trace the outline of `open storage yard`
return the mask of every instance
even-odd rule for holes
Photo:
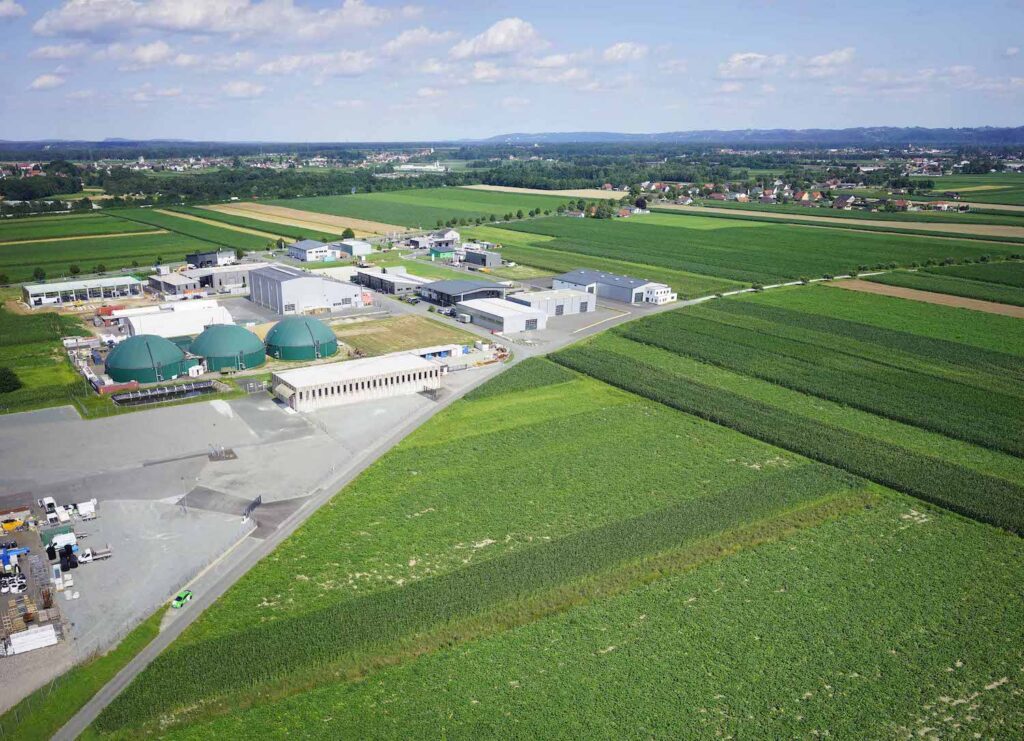
[[[472,344],[478,337],[462,330],[425,317],[406,315],[393,317],[335,324],[332,329],[341,342],[361,354],[371,356],[406,350],[449,344]]]

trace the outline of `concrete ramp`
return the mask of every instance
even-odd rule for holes
[[[189,508],[215,512],[232,515],[243,516],[253,499],[246,499],[202,486],[196,486],[176,503]]]

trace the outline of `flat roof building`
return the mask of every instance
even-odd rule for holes
[[[186,255],[186,263],[191,266],[196,268],[225,266],[236,262],[236,253],[232,250],[216,250],[190,253]]]
[[[201,292],[198,278],[190,276],[184,272],[151,275],[148,279],[149,287],[161,293],[168,295],[182,296]]]
[[[419,296],[442,306],[452,306],[459,302],[481,298],[504,298],[510,289],[505,286],[491,282],[453,279],[432,282],[421,285],[418,289]]]
[[[208,327],[220,324],[233,324],[233,320],[227,309],[211,301],[194,302],[186,301],[176,303],[153,312],[130,315],[124,318],[123,322],[128,328],[130,335],[153,335],[165,338],[190,337],[200,334]]]
[[[306,239],[288,245],[288,257],[304,262],[322,262],[337,259],[340,255],[340,251],[336,245],[328,244],[315,240]]]
[[[587,292],[571,289],[554,289],[541,291],[516,293],[507,297],[509,301],[525,305],[543,311],[548,317],[570,315],[591,312],[596,309],[596,296]]]
[[[464,262],[471,264],[489,268],[500,267],[502,264],[502,259],[499,253],[480,250],[466,250],[463,258]]]
[[[628,276],[608,273],[590,269],[577,269],[553,278],[553,288],[578,290],[593,294],[599,297],[626,303],[645,303],[664,304],[677,300],[677,295],[666,285]]]
[[[143,295],[143,283],[131,276],[112,277],[23,285],[23,300],[30,307],[61,305],[69,303],[97,301],[120,298],[137,297]]]
[[[356,285],[342,282],[280,264],[274,264],[251,272],[249,278],[250,284],[249,299],[255,303],[283,315],[323,311],[338,311],[363,306],[361,289]]]
[[[250,272],[267,266],[267,263],[257,262],[195,268],[191,268],[177,272],[150,276],[148,280],[151,288],[169,296],[182,296],[199,293],[218,292],[226,292],[235,293],[247,290]]]
[[[471,317],[473,323],[490,330],[505,333],[513,333],[545,329],[546,325],[547,315],[544,311],[529,306],[498,298],[483,298],[459,302],[456,306],[457,312],[467,314]]]
[[[342,252],[352,257],[364,256],[372,253],[373,249],[371,243],[363,240],[355,239],[344,239],[336,243],[336,247]]]
[[[420,286],[434,281],[408,274],[404,266],[395,266],[384,268],[357,268],[353,277],[354,282],[374,290],[393,295],[404,295],[415,293]]]
[[[414,394],[441,387],[442,366],[438,363],[412,354],[404,354],[317,365],[272,374],[271,388],[276,396],[296,411],[307,412],[323,408],[389,397]]]

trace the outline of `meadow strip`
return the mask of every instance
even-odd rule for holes
[[[1024,289],[1011,286],[990,283],[949,275],[921,272],[894,271],[864,278],[871,282],[975,299],[1011,305],[1024,306]]]
[[[966,516],[1024,535],[1024,487],[1010,482],[829,424],[805,418],[789,411],[704,384],[629,357],[598,350],[589,343],[555,353],[552,358],[555,362],[618,387],[761,440],[834,466]]]
[[[264,250],[275,241],[271,238],[248,234],[206,223],[200,223],[194,220],[177,217],[172,214],[148,209],[124,209],[110,212],[114,217],[130,221],[155,226],[182,235],[231,249],[254,250]]]
[[[920,272],[948,276],[958,277],[988,283],[1011,286],[1024,289],[1024,262],[989,262],[977,264],[922,268]]]
[[[69,237],[106,235],[126,232],[151,231],[155,229],[148,225],[134,225],[105,215],[91,214],[38,217],[25,217],[0,220],[0,243],[22,242]]]

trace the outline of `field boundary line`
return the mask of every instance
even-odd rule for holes
[[[927,291],[853,279],[836,282],[837,286],[843,289],[898,298],[932,304],[952,307],[1017,318],[1024,318],[1024,307]]]

